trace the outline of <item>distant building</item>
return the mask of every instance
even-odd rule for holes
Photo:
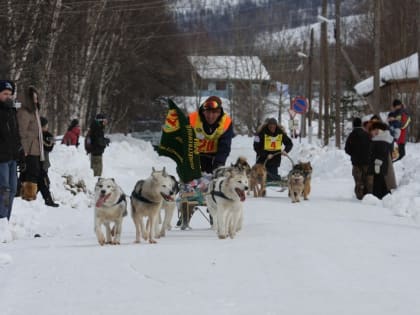
[[[412,104],[416,104],[416,96],[417,92],[419,75],[418,62],[418,52],[408,57],[395,62],[380,69],[380,96],[381,106],[380,110],[388,111],[393,99],[397,98],[401,99],[403,103],[409,106]],[[374,88],[373,81],[373,76],[372,76],[354,85],[354,88],[359,95],[367,97],[367,103],[373,103],[373,92]],[[420,102],[420,95],[417,96]]]
[[[214,95],[228,99],[234,99],[235,95],[245,93],[266,96],[270,91],[271,77],[258,56],[189,56],[188,59],[194,70],[194,88],[200,96],[204,97]]]

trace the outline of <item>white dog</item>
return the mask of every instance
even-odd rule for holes
[[[172,187],[171,191],[172,193],[169,199],[170,200],[163,200],[161,209],[165,210],[164,211],[164,217],[163,222],[155,222],[158,223],[162,223],[161,225],[160,232],[159,230],[159,226],[157,223],[156,226],[157,229],[155,233],[161,237],[163,237],[166,235],[166,231],[171,229],[172,228],[171,223],[176,207],[176,195],[178,194],[179,190],[179,185],[175,177],[171,175],[167,175],[171,178],[172,183]],[[159,218],[161,221],[161,218],[159,214]]]
[[[127,205],[126,196],[120,187],[118,186],[113,178],[109,179],[105,178],[99,178],[95,186],[95,208],[94,227],[97,238],[100,245],[109,244],[120,244],[120,240],[123,217],[127,215]],[[104,225],[106,229],[106,243],[105,241],[105,237],[102,231],[102,225]],[[111,230],[110,225],[113,221],[114,225]]]
[[[157,243],[154,239],[155,229],[155,221],[158,220],[158,215],[162,205],[162,200],[172,200],[173,190],[173,185],[171,177],[166,172],[164,167],[162,171],[156,171],[153,167],[151,176],[147,179],[138,181],[135,186],[130,199],[131,201],[132,217],[136,230],[136,237],[135,242],[140,244],[141,233],[144,239],[150,243]],[[143,217],[147,217],[147,224],[145,229],[143,222]]]
[[[214,226],[220,239],[224,239],[228,236],[234,238],[237,232],[242,229],[243,213],[243,208],[242,203],[246,197],[245,191],[248,190],[248,179],[244,170],[241,172],[226,173],[224,177],[215,178],[210,184],[209,188],[209,192],[206,196],[206,200],[209,211],[213,218]]]

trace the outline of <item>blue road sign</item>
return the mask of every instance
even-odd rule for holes
[[[306,112],[308,108],[308,100],[304,97],[298,96],[294,98],[293,98],[291,106],[291,110],[292,109],[297,113],[301,114]]]

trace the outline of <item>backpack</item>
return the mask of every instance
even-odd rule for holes
[[[87,154],[90,154],[92,150],[92,143],[90,129],[89,129],[86,135],[84,140],[84,144],[85,150]]]

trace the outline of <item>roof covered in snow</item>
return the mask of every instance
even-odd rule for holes
[[[270,80],[270,76],[259,57],[255,56],[190,56],[187,58],[202,79],[213,79],[224,80],[228,79],[235,80]]]
[[[393,80],[416,79],[419,77],[418,60],[418,53],[415,54],[388,65],[380,69],[380,87],[384,86],[389,81]],[[356,84],[354,88],[359,95],[367,95],[374,91],[374,87],[373,80],[373,76],[372,76]]]

